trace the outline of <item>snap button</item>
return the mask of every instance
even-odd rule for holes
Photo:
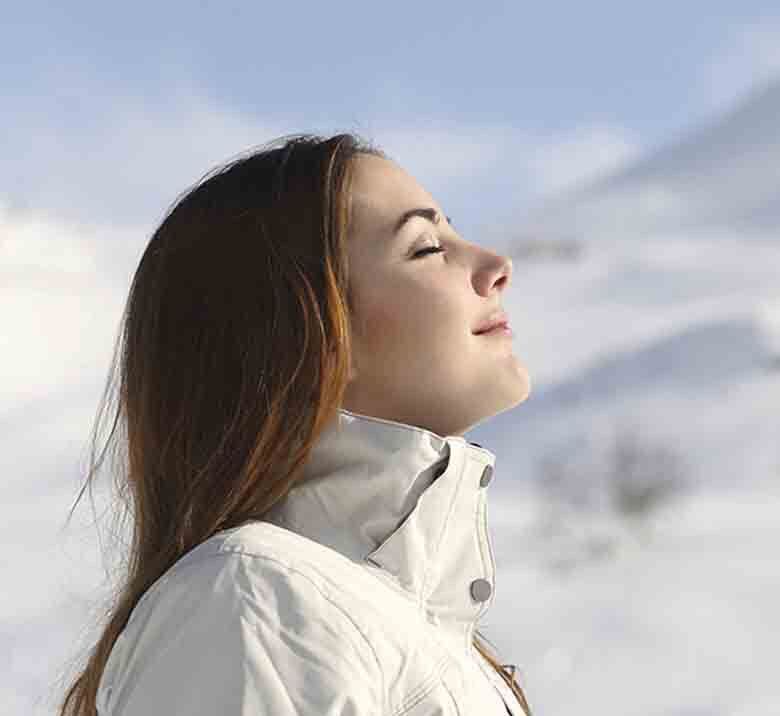
[[[484,602],[489,598],[492,592],[492,587],[489,581],[479,577],[471,582],[471,594],[474,600],[478,602]]]
[[[487,486],[491,480],[493,476],[493,467],[490,465],[486,465],[482,473],[480,481],[480,486],[483,487]]]

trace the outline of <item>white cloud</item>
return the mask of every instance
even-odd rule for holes
[[[214,166],[242,151],[294,130],[270,126],[249,115],[219,105],[197,90],[179,86],[164,101],[129,95],[105,96],[103,102],[106,110],[102,117],[86,116],[77,124],[65,125],[65,115],[43,115],[38,112],[20,110],[7,130],[8,137],[25,137],[24,146],[14,151],[12,143],[2,160],[2,176],[6,181],[0,188],[13,205],[36,210],[47,210],[66,219],[92,222],[115,221],[123,225],[157,221],[179,194]]]
[[[3,328],[0,338],[0,353],[3,357],[3,369],[0,375],[0,404],[5,415],[37,400],[49,398],[69,385],[103,378],[119,319],[126,285],[117,281],[116,272],[111,270],[107,250],[111,245],[101,227],[78,226],[37,214],[11,212],[6,209],[0,215],[0,318]],[[122,238],[119,232],[112,239]]]
[[[527,148],[528,153],[527,166],[541,193],[550,194],[573,188],[614,170],[638,156],[640,149],[639,138],[633,133],[621,127],[600,124],[580,126],[561,136],[552,136]]]
[[[475,174],[496,169],[527,183],[533,193],[553,193],[572,187],[615,169],[639,154],[639,142],[635,135],[624,128],[603,124],[583,125],[559,135],[540,135],[519,128],[501,124],[464,126],[439,124],[431,127],[391,128],[375,133],[384,149],[396,160],[415,174],[438,181],[456,181],[462,178],[474,178]]]
[[[427,182],[450,182],[472,178],[477,174],[490,170],[506,155],[507,149],[519,142],[528,143],[527,134],[501,125],[463,125],[438,123],[434,125],[402,127],[388,127],[370,132],[358,130],[364,137],[376,140],[392,159],[416,176]]]

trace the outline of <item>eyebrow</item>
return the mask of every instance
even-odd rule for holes
[[[439,223],[438,213],[435,208],[420,207],[418,208],[413,208],[404,212],[396,224],[393,233],[397,234],[410,219],[418,216],[426,219],[432,223],[437,224]],[[450,226],[453,226],[449,216],[445,217]]]

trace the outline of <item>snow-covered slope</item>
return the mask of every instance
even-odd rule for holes
[[[780,82],[780,77],[753,90],[726,114],[690,130],[676,140],[650,151],[646,155],[607,175],[549,199],[517,219],[508,231],[513,236],[531,238],[622,239],[633,240],[664,234],[713,236],[717,231],[746,237],[780,238]]]

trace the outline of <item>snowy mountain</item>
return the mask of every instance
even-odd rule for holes
[[[753,238],[780,238],[780,77],[753,90],[727,113],[691,130],[676,140],[652,151],[618,170],[547,200],[514,223],[510,234],[518,239],[546,238],[556,240],[572,237],[585,240],[611,238],[636,239],[664,234],[713,236],[717,232]]]

